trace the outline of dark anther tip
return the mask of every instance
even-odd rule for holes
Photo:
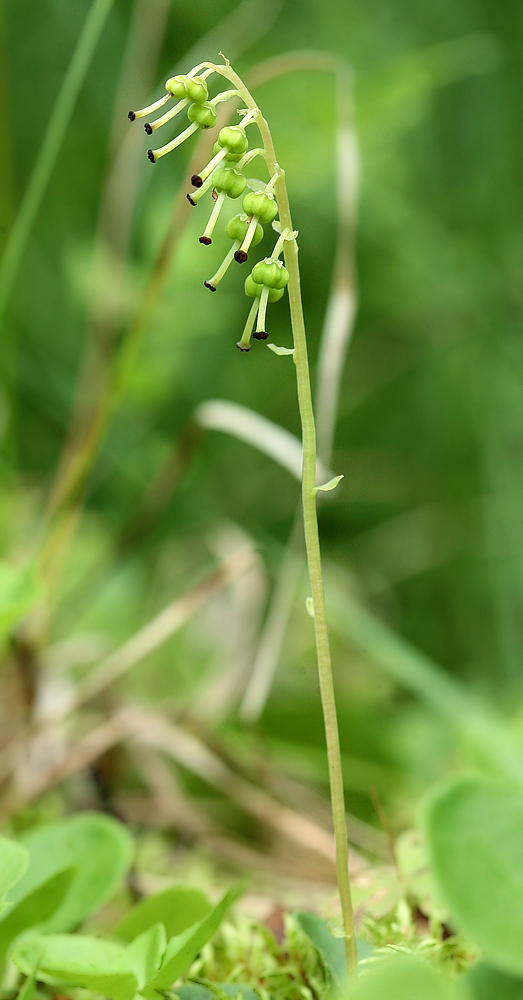
[[[196,207],[197,203],[193,200],[190,194],[188,193],[186,196],[190,204],[194,207]]]
[[[203,236],[199,238],[199,242],[205,245],[210,245],[212,242],[211,238]]]
[[[247,352],[251,350],[251,345],[245,346],[242,345],[241,342],[237,342],[236,346],[239,350],[243,352]]]
[[[150,123],[146,123],[144,124],[144,128],[145,132],[149,135],[152,135],[153,131],[152,127]]]
[[[215,189],[213,189],[211,193],[212,200],[216,202],[218,198],[218,195]]]
[[[134,122],[136,117],[135,112],[133,111],[129,111],[128,115],[128,119],[132,122]]]
[[[156,162],[154,154],[151,148],[147,152],[148,157],[151,163],[155,163]]]
[[[214,286],[210,283],[206,281],[204,281],[204,286],[214,292],[216,291],[216,287]]]
[[[246,262],[248,258],[248,254],[244,251],[240,249],[236,251],[234,255],[235,259],[238,263],[242,263]]]
[[[199,175],[195,174],[193,174],[191,178],[191,183],[194,187],[199,188],[201,187],[203,183],[202,179]]]
[[[252,335],[254,339],[261,340],[266,340],[268,336],[267,332],[263,331],[254,331]]]

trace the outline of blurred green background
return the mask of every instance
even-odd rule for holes
[[[90,413],[165,234],[180,186],[185,190],[191,142],[152,168],[145,155],[148,143],[137,123],[130,141],[126,113],[160,93],[164,78],[222,50],[242,75],[261,61],[292,50],[321,49],[345,59],[354,67],[356,122],[362,169],[357,241],[359,311],[343,378],[332,468],[346,478],[321,509],[321,526],[327,577],[337,594],[350,593],[400,637],[496,706],[513,714],[520,701],[523,618],[522,387],[523,223],[521,212],[522,143],[521,120],[523,9],[515,0],[370,1],[232,2],[228,0],[115,0],[97,46],[25,252],[3,324],[2,345],[0,538],[4,560],[17,564],[32,556],[41,543],[43,507],[69,433],[72,412]],[[200,205],[184,229],[120,403],[89,476],[81,514],[52,594],[32,676],[53,660],[44,651],[76,637],[91,637],[92,649],[61,666],[73,680],[211,570],[236,531],[259,552],[258,576],[237,603],[211,606],[122,680],[119,697],[154,702],[197,718],[206,696],[239,658],[238,683],[221,712],[201,711],[209,726],[237,747],[247,736],[237,714],[270,592],[294,520],[299,484],[264,455],[227,434],[190,432],[197,404],[214,397],[240,403],[299,434],[293,367],[259,345],[247,356],[234,350],[249,308],[236,270],[212,297],[202,287],[225,253],[224,236],[207,249],[197,242],[206,210]],[[368,788],[375,786],[398,827],[411,818],[416,793],[465,752],[445,725],[336,627],[333,645],[350,810],[379,826]],[[332,274],[337,228],[334,157],[336,125],[333,81],[327,74],[301,72],[258,87],[256,96],[273,129],[278,158],[285,168],[299,242],[307,332],[314,367]],[[4,243],[30,176],[58,90],[90,7],[86,0],[2,0],[0,242]],[[267,706],[250,740],[279,766],[325,790],[321,724],[310,621],[304,612],[305,583],[295,598],[289,629]],[[270,340],[290,345],[286,302],[270,310]],[[6,645],[4,690],[12,691],[17,666]],[[143,498],[156,480],[155,502],[144,515]],[[16,718],[32,714],[27,703]]]

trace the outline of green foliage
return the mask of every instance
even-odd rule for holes
[[[475,776],[454,778],[429,799],[425,817],[427,836],[434,872],[444,899],[456,923],[480,945],[487,960],[500,969],[517,974],[523,972],[523,842],[521,834],[523,826],[523,793],[520,788]]]
[[[27,566],[20,568],[12,566],[6,562],[0,562],[0,637],[5,636],[14,625],[38,602],[42,595],[42,589],[32,566]]]
[[[465,981],[470,990],[472,1000],[523,1000],[523,979],[517,978],[493,968],[483,963],[479,963],[469,971]]]
[[[0,912],[6,908],[5,898],[10,889],[21,879],[29,863],[29,856],[27,850],[21,845],[12,840],[2,837],[0,839]]]
[[[347,989],[347,968],[345,946],[342,937],[335,936],[334,929],[329,926],[328,922],[316,914],[304,912],[296,912],[295,918],[299,926],[309,938],[320,954],[323,962],[329,974],[332,988],[337,994]],[[372,952],[373,948],[364,942],[358,941],[358,956],[359,960],[367,957]]]
[[[126,948],[126,959],[136,977],[139,989],[141,989],[152,980],[160,968],[165,952],[167,944],[167,938],[165,926],[161,923],[157,923],[134,939]]]
[[[137,979],[130,969],[125,948],[114,943],[77,935],[56,934],[43,936],[33,935],[24,938],[14,946],[11,955],[12,961],[27,975],[38,969],[37,978],[50,983],[60,982],[69,986],[80,986],[103,994],[113,1000],[132,1000],[137,990]]]
[[[57,823],[34,828],[19,838],[29,852],[30,861],[26,873],[10,893],[9,902],[13,905],[8,918],[16,924],[16,909],[39,889],[43,890],[39,897],[43,907],[37,923],[45,922],[45,929],[50,932],[66,931],[82,923],[86,916],[109,899],[131,864],[133,853],[132,836],[122,824],[102,814],[85,812]],[[44,884],[66,869],[74,868],[74,874],[55,911],[44,920],[45,896]]]
[[[443,975],[425,962],[411,957],[398,957],[372,965],[360,975],[356,984],[350,987],[346,995],[349,1000],[388,1000],[451,1000],[458,1000],[462,995],[460,990],[450,985]]]
[[[207,915],[212,905],[201,891],[184,885],[178,885],[142,900],[114,927],[114,933],[125,940],[130,941],[159,922],[164,925],[169,938],[178,934]]]
[[[160,969],[142,991],[147,1000],[154,1000],[180,976],[194,960],[201,949],[217,929],[227,909],[237,896],[241,890],[237,888],[227,892],[214,909],[205,917],[171,939],[167,946]]]
[[[4,956],[11,942],[27,928],[33,928],[43,924],[55,913],[68,893],[77,871],[75,868],[66,868],[45,881],[21,900],[4,918],[0,923],[0,958]]]

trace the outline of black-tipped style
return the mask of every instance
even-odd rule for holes
[[[199,242],[205,245],[211,245],[212,241],[212,239],[208,237],[204,236],[203,236],[199,238]]]
[[[247,261],[248,257],[248,254],[244,251],[240,249],[235,252],[234,256],[235,260],[239,263],[243,263]]]
[[[191,177],[191,183],[194,187],[199,188],[202,186],[203,182],[202,178],[197,174],[193,174]]]
[[[134,111],[129,111],[128,115],[128,119],[132,122],[134,122],[136,118],[136,115]]]
[[[151,163],[155,163],[156,159],[152,149],[149,149],[147,152],[148,157]]]
[[[204,281],[204,286],[213,292],[217,291],[216,287],[209,282],[208,281]]]
[[[148,123],[144,123],[144,128],[145,132],[149,135],[152,135],[153,131],[151,124],[147,122]]]

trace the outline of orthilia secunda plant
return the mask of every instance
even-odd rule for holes
[[[201,63],[186,74],[169,79],[166,84],[166,95],[152,105],[129,113],[130,120],[147,117],[175,98],[173,108],[154,121],[145,123],[145,130],[150,135],[185,109],[190,123],[181,133],[161,147],[147,150],[152,164],[177,147],[199,129],[214,128],[217,119],[216,105],[238,97],[245,106],[238,111],[240,123],[219,129],[211,160],[191,180],[193,191],[186,196],[194,207],[210,192],[213,207],[199,242],[210,245],[226,198],[242,200],[241,211],[226,224],[225,235],[232,243],[216,273],[204,282],[207,289],[215,293],[233,261],[243,265],[264,236],[264,227],[271,226],[279,234],[272,252],[254,265],[244,281],[245,293],[252,303],[242,335],[236,346],[243,352],[250,351],[251,339],[266,340],[267,308],[288,293],[293,342],[292,349],[268,344],[275,354],[292,356],[295,364],[303,446],[302,493],[304,531],[312,596],[306,603],[314,622],[319,676],[327,745],[337,869],[348,970],[355,974],[357,964],[356,941],[348,869],[348,850],[340,750],[323,585],[316,502],[317,490],[332,490],[342,477],[338,476],[322,486],[316,486],[316,435],[301,295],[296,233],[293,229],[284,172],[278,164],[269,126],[245,85],[226,59],[224,64]],[[256,157],[264,161],[268,176],[267,182],[246,178],[245,170]],[[230,88],[210,98],[207,81],[213,76],[224,79]],[[251,146],[253,128],[259,132],[260,144]]]

